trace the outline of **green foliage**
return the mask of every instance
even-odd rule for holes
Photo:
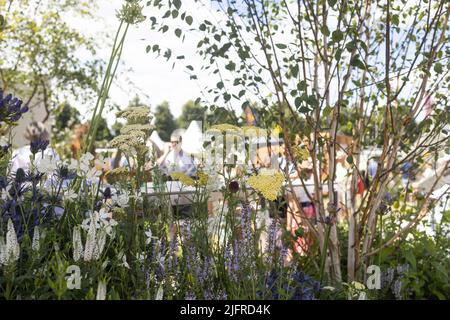
[[[203,107],[199,104],[195,104],[195,102],[191,100],[190,100],[183,105],[181,115],[177,118],[176,122],[178,127],[181,128],[187,128],[191,122],[192,121],[199,121],[203,122],[204,120],[206,111],[204,107]]]
[[[155,123],[155,129],[160,136],[162,140],[166,141],[170,141],[170,136],[176,128],[176,123],[172,114],[170,110],[168,102],[164,102],[156,106],[156,109],[154,113]]]
[[[32,2],[24,0],[11,1],[11,6],[5,14],[6,25],[0,34],[0,50],[2,54],[0,58],[0,83],[3,88],[12,88],[15,92],[23,94],[24,102],[39,98],[44,104],[48,114],[53,111],[53,107],[60,105],[59,98],[69,94],[75,96],[79,99],[90,100],[97,89],[97,83],[102,61],[94,59],[80,59],[73,53],[77,50],[85,50],[93,56],[102,39],[87,38],[81,33],[70,26],[62,17],[66,14],[70,14],[85,17],[89,17],[94,7],[90,2],[80,1],[74,2],[60,1]]]
[[[55,118],[54,127],[57,132],[65,129],[66,128],[72,128],[76,124],[80,124],[80,117],[81,115],[77,108],[71,106],[68,102],[64,102],[60,107],[55,110],[54,115]]]

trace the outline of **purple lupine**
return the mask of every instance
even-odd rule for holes
[[[266,247],[266,256],[265,263],[269,265],[273,263],[273,260],[275,252],[275,248],[277,233],[277,224],[276,219],[272,219],[272,222],[269,227],[267,240]]]
[[[283,268],[288,254],[289,250],[286,246],[283,246],[280,253],[278,263],[280,268]]]
[[[161,241],[159,246],[160,248],[158,255],[159,260],[156,266],[156,270],[155,270],[157,281],[161,281],[164,279],[166,271],[165,268],[165,242],[163,241]]]
[[[228,298],[227,294],[226,292],[221,290],[222,291],[217,292],[216,297],[215,299],[218,300],[227,300]]]
[[[235,240],[233,244],[233,251],[232,260],[231,271],[231,275],[233,278],[233,280],[237,282],[238,280],[238,275],[241,268],[240,267],[241,258],[240,260],[241,254],[241,252],[239,244],[240,244],[240,241]]]
[[[393,284],[391,288],[392,292],[397,300],[401,300],[402,298],[402,281],[399,279],[393,283]]]
[[[226,270],[231,270],[232,262],[232,253],[231,246],[228,242],[225,248],[224,257],[224,261]]]
[[[168,255],[167,268],[168,272],[172,272],[172,268],[174,267],[174,263],[176,266],[176,262],[175,262],[178,245],[178,241],[177,236],[174,235],[170,243]]]
[[[185,300],[196,300],[196,297],[195,293],[191,292],[187,292],[185,296]]]
[[[158,242],[160,241],[158,240],[152,240],[152,252],[151,261],[156,261],[157,257],[157,250],[156,250]]]
[[[148,290],[150,289],[150,285],[151,277],[150,279],[151,272],[151,268],[149,267],[147,271],[145,273],[145,279],[146,289]]]
[[[256,265],[254,257],[254,236],[253,232],[251,216],[252,212],[250,205],[244,204],[242,208],[241,226],[242,232],[242,240],[240,240],[241,247],[238,253],[239,259],[248,270],[252,271],[256,269]],[[250,275],[247,276],[251,277]]]
[[[205,300],[214,300],[214,296],[211,290],[211,288],[206,288],[203,293],[204,299]]]

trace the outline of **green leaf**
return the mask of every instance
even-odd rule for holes
[[[220,89],[224,88],[224,85],[222,81],[221,81],[219,82],[218,82],[216,86],[217,86],[218,89]]]
[[[336,51],[335,55],[335,59],[338,61],[341,59],[343,51],[341,48],[338,48]]]
[[[313,107],[317,107],[319,106],[319,102],[316,97],[315,95],[312,95],[308,96],[308,97],[306,102]]]
[[[275,44],[276,47],[280,49],[285,49],[288,47],[284,44],[280,43],[279,44]]]
[[[339,42],[343,40],[344,39],[344,35],[342,31],[338,30],[334,30],[336,31],[333,31],[332,36],[332,40],[335,42]]]
[[[164,57],[168,59],[166,60],[169,60],[171,56],[172,52],[170,49],[167,49],[164,54]]]
[[[300,113],[308,113],[310,110],[308,107],[304,106],[302,106],[299,110]]]
[[[346,49],[350,52],[354,51],[357,48],[356,43],[355,41],[351,41],[346,44]]]
[[[297,89],[301,91],[306,91],[307,88],[307,84],[305,80],[300,81],[297,85]]]
[[[179,12],[178,10],[173,10],[172,12],[172,16],[174,19],[178,16]]]
[[[322,33],[323,34],[328,37],[330,34],[330,32],[327,26],[325,25],[323,26],[322,26],[320,30]]]
[[[412,266],[413,270],[416,270],[416,259],[414,255],[411,250],[406,250],[408,251],[405,251],[404,255],[406,259],[410,264]]]
[[[233,62],[231,61],[225,66],[225,70],[226,69],[230,71],[234,71],[236,66],[237,65]]]
[[[433,68],[436,73],[441,74],[443,71],[443,67],[441,63],[437,62],[434,66],[434,68]]]
[[[180,37],[182,32],[182,30],[178,28],[176,29],[175,30],[175,35],[178,37]]]
[[[332,108],[331,107],[327,105],[323,110],[323,117],[327,117],[331,114],[332,110]]]
[[[222,48],[219,49],[217,53],[219,56],[223,57],[225,54],[229,49],[232,45],[231,43],[227,43],[223,45]]]
[[[173,4],[178,11],[180,9],[182,4],[181,1],[182,0],[173,0]]]
[[[185,20],[188,25],[192,25],[193,21],[193,18],[190,16],[186,16]]]
[[[333,7],[337,2],[337,0],[327,0],[327,1],[329,5],[329,6]]]
[[[351,66],[353,66],[363,70],[367,69],[366,68],[363,62],[359,59],[359,55],[355,55],[351,60],[350,62]]]
[[[298,75],[299,71],[299,66],[298,64],[293,65],[291,69],[292,75],[295,79]]]
[[[398,26],[399,24],[399,16],[397,14],[393,14],[395,15],[392,15],[391,20],[394,25]]]
[[[348,156],[346,159],[347,163],[352,164],[353,164],[353,157],[352,156]]]
[[[146,53],[150,52],[152,47],[150,46],[152,45],[148,45],[146,48]]]

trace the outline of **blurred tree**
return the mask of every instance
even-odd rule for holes
[[[195,104],[195,102],[191,100],[190,100],[184,104],[182,108],[182,112],[180,116],[178,117],[176,121],[179,128],[187,128],[191,122],[192,121],[204,121],[204,118],[206,111],[205,107],[203,107],[199,104]]]
[[[207,114],[207,121],[208,125],[213,125],[226,123],[231,124],[237,125],[239,120],[234,112],[224,107],[216,107],[211,110],[211,112]]]
[[[114,137],[113,136],[108,126],[106,119],[102,117],[103,118],[100,118],[98,126],[98,129],[96,133],[96,141],[108,141],[112,139]]]
[[[67,128],[72,128],[76,124],[81,123],[80,118],[80,113],[77,109],[73,107],[66,101],[56,109],[55,116],[55,122],[54,126],[56,131],[61,131]]]
[[[116,121],[112,126],[112,132],[114,136],[116,136],[120,134],[120,132],[121,128],[125,125],[124,124],[118,121]]]
[[[171,133],[177,128],[173,115],[170,111],[169,104],[166,100],[156,107],[156,110],[154,115],[155,119],[155,129],[158,133],[162,140],[169,141]]]
[[[30,108],[42,102],[47,113],[44,122],[48,119],[49,115],[59,104],[59,96],[76,95],[78,100],[87,100],[93,97],[97,89],[98,77],[102,64],[100,60],[92,59],[80,59],[73,53],[78,50],[85,50],[89,56],[94,56],[100,39],[89,38],[70,26],[63,18],[68,15],[84,18],[91,17],[95,5],[90,1],[62,1],[56,0],[40,1],[18,0],[10,1],[7,6],[5,1],[0,1],[0,10],[3,15],[1,19],[0,38],[0,85],[4,90],[12,92],[20,92],[25,102],[30,104]]]

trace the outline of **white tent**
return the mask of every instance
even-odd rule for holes
[[[155,130],[154,130],[151,135],[149,139],[149,141],[153,143],[153,145],[157,147],[158,148],[160,152],[164,150],[164,145],[165,147],[166,142],[163,141],[160,137],[157,131]]]
[[[187,129],[182,136],[183,141],[182,146],[183,151],[189,154],[200,154],[203,150],[203,136],[201,124],[201,121],[192,121]]]

